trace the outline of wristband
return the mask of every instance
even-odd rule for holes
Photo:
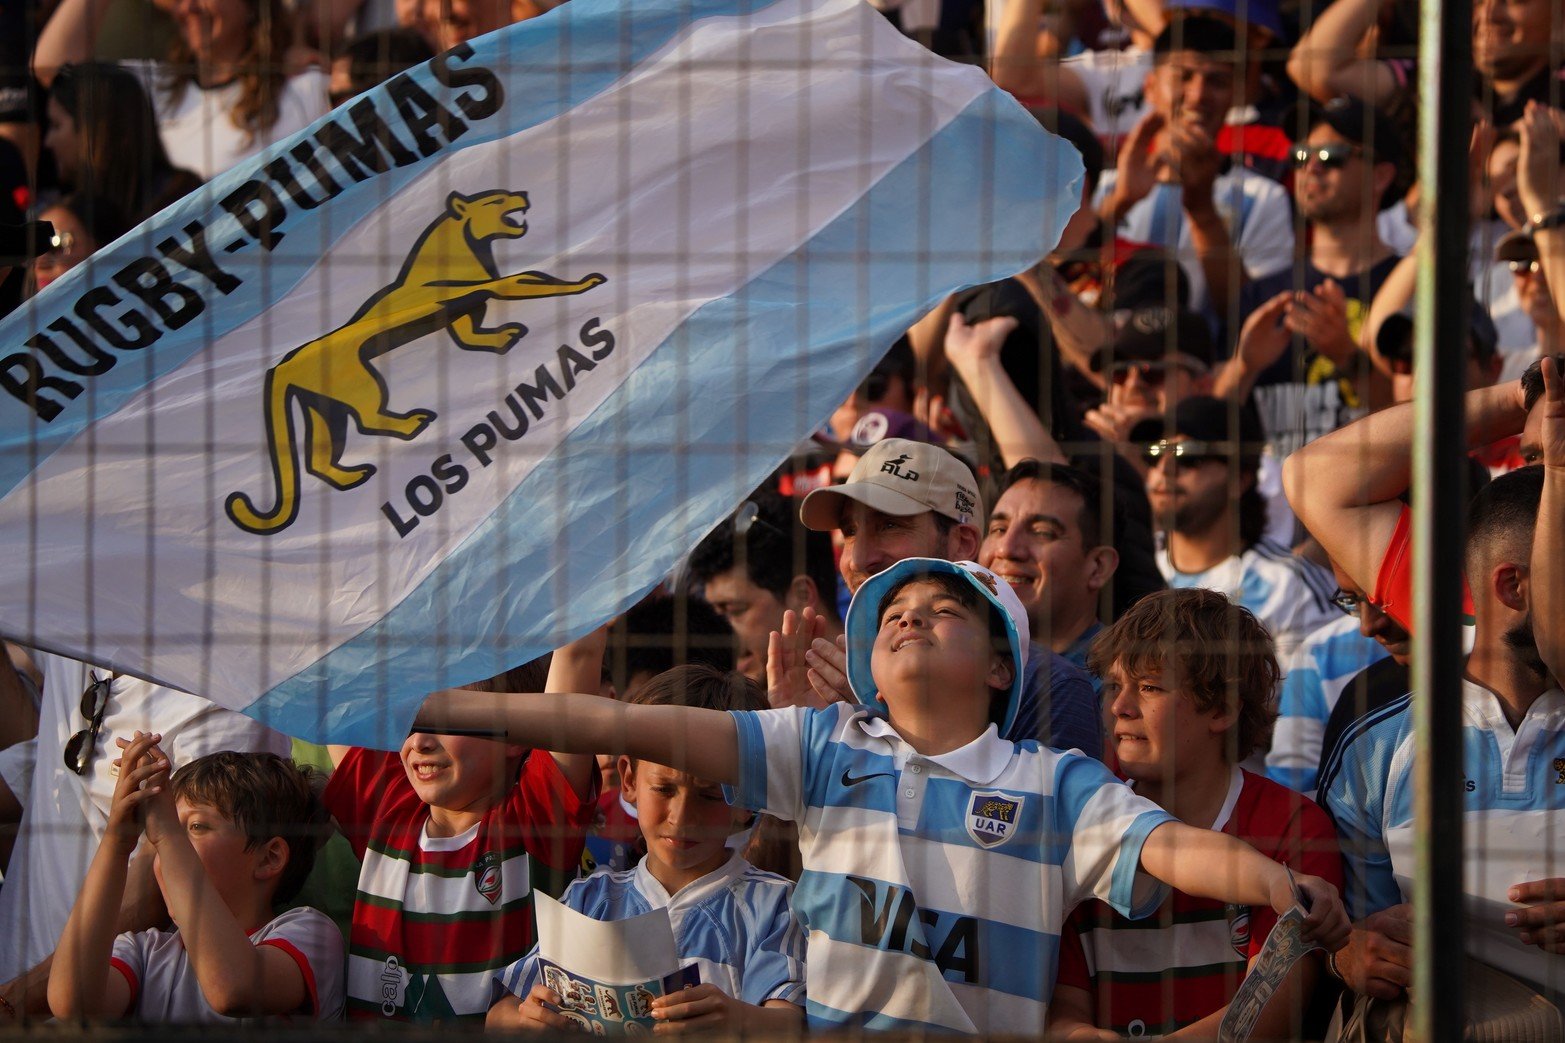
[[[1565,224],[1565,203],[1555,205],[1553,210],[1547,211],[1532,215],[1524,226],[1523,231],[1530,236],[1536,232],[1553,229]]]
[[[1340,970],[1337,963],[1337,954],[1334,950],[1333,952],[1328,953],[1326,962],[1329,973],[1338,980],[1345,983],[1345,979]]]

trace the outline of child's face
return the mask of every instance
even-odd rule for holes
[[[723,866],[730,856],[725,844],[729,836],[742,826],[746,814],[725,802],[720,785],[665,766],[645,761],[634,762],[621,757],[622,796],[636,807],[639,825],[647,847],[648,869],[670,892]]]
[[[1011,661],[995,651],[983,613],[967,606],[937,582],[917,579],[900,587],[882,614],[872,653],[871,672],[881,696],[893,711],[911,699],[929,698],[948,700],[956,693],[982,690],[987,701],[990,688],[1008,688],[1011,681]]]
[[[1156,671],[1140,677],[1132,677],[1118,661],[1108,672],[1102,694],[1109,708],[1114,746],[1122,772],[1133,780],[1150,783],[1164,783],[1196,766],[1225,765],[1226,732],[1235,719],[1216,710],[1206,714],[1198,710],[1192,697],[1180,689],[1172,675]]]
[[[433,807],[455,812],[484,811],[509,787],[508,764],[516,749],[494,740],[472,737],[413,733],[402,744],[400,758],[410,783],[421,800]]]
[[[231,909],[247,908],[257,884],[258,876],[272,875],[260,873],[268,857],[266,845],[258,844],[246,851],[248,839],[243,829],[211,804],[191,803],[181,796],[175,804],[179,820],[209,879]],[[154,859],[154,875],[161,891],[163,887],[160,859]],[[255,925],[241,925],[248,929]]]

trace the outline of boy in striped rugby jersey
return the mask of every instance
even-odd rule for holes
[[[1269,734],[1280,671],[1267,632],[1251,613],[1213,590],[1185,589],[1149,594],[1094,641],[1089,667],[1104,678],[1103,697],[1112,718],[1111,745],[1122,773],[1137,791],[1185,823],[1244,840],[1270,859],[1341,886],[1342,866],[1334,828],[1322,810],[1303,795],[1238,766]],[[1278,912],[1268,903],[1231,903],[1175,891],[1149,919],[1134,924],[1099,900],[1082,905],[1071,916],[1062,937],[1053,1027],[1067,1038],[1105,1039],[1145,1035],[1214,1036],[1229,1004],[1276,921]],[[1300,961],[1267,1004],[1255,1029],[1256,1039],[1300,1036],[1300,1017],[1323,968],[1317,954]],[[1234,868],[1217,863],[1217,872],[1232,875]]]
[[[362,862],[349,939],[346,1010],[350,1019],[428,1022],[481,1021],[494,1001],[493,974],[527,952],[533,943],[533,887],[557,893],[576,870],[594,809],[595,761],[590,755],[556,755],[482,738],[414,731],[396,754],[357,748],[331,747],[335,768],[323,799]],[[509,693],[598,689],[606,632],[600,631],[553,653],[552,661],[538,660],[463,691],[494,692],[493,699],[528,701],[539,697]]]
[[[621,755],[617,760],[624,798],[636,807],[647,854],[629,871],[603,869],[572,884],[561,900],[571,908],[600,920],[627,919],[660,907],[668,910],[681,960],[699,966],[701,985],[652,1000],[652,1016],[676,1031],[713,1029],[746,1032],[790,1032],[803,1027],[805,939],[789,908],[793,885],[786,878],[757,869],[728,844],[754,817],[727,804],[720,785],[666,765]],[[740,674],[692,664],[669,670],[648,681],[631,702],[639,705],[696,707],[721,711],[762,709],[767,703],[760,687]],[[489,1012],[488,1027],[570,1031],[574,1026],[557,1012],[563,998],[540,980],[535,949],[496,977],[509,993]]]
[[[1058,937],[1067,909],[1097,895],[1140,916],[1162,904],[1165,883],[1224,901],[1288,910],[1297,899],[1285,869],[1233,838],[1186,826],[1121,784],[1095,759],[999,738],[1017,714],[1028,645],[1026,615],[1010,586],[976,563],[910,557],[869,579],[857,591],[848,615],[847,674],[860,704],[723,713],[684,706],[627,706],[604,699],[550,696],[504,701],[478,693],[446,691],[425,701],[419,727],[503,730],[509,739],[581,749],[614,748],[732,786],[733,803],[798,823],[804,871],[794,893],[794,913],[808,938],[807,1016],[812,1027],[1039,1034],[1044,1031],[1055,980]],[[1297,877],[1311,904],[1304,936],[1334,948],[1346,937],[1347,920],[1335,888],[1317,877]]]

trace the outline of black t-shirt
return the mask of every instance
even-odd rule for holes
[[[1364,372],[1342,371],[1335,363],[1313,350],[1305,339],[1296,336],[1288,350],[1259,376],[1253,393],[1269,439],[1282,455],[1359,417],[1369,405],[1361,400],[1359,381]],[[1376,293],[1401,258],[1393,254],[1355,276],[1337,280],[1346,297],[1349,333],[1356,339]],[[1312,291],[1330,277],[1306,262],[1299,272],[1290,269],[1246,284],[1241,294],[1241,324],[1257,308],[1277,294],[1290,289]]]

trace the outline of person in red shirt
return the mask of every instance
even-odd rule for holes
[[[1184,589],[1149,594],[1097,638],[1088,657],[1091,669],[1104,679],[1103,698],[1112,719],[1112,747],[1122,773],[1138,791],[1183,821],[1241,838],[1296,873],[1320,876],[1340,886],[1342,870],[1335,832],[1324,812],[1304,796],[1238,766],[1270,733],[1280,672],[1268,634],[1251,613],[1212,590]],[[1270,906],[1237,907],[1175,891],[1150,919],[1131,922],[1097,900],[1076,908],[1062,932],[1058,978],[1051,1009],[1051,1029],[1061,1038],[1101,1039],[1161,1035],[1213,1038],[1235,992],[1278,919]],[[1299,1037],[1312,990],[1323,972],[1321,953],[1301,959],[1267,1005],[1255,1027],[1255,1038]]]
[[[534,945],[533,893],[538,886],[557,895],[576,871],[595,807],[596,765],[593,756],[551,754],[485,738],[414,731],[396,753],[331,746],[335,769],[322,798],[362,862],[350,933],[346,991],[348,1019],[480,1023],[491,1005],[493,974],[525,954]],[[601,630],[555,652],[544,685],[540,659],[471,688],[497,693],[597,691],[607,633]],[[496,707],[504,700],[527,695],[496,695]]]

